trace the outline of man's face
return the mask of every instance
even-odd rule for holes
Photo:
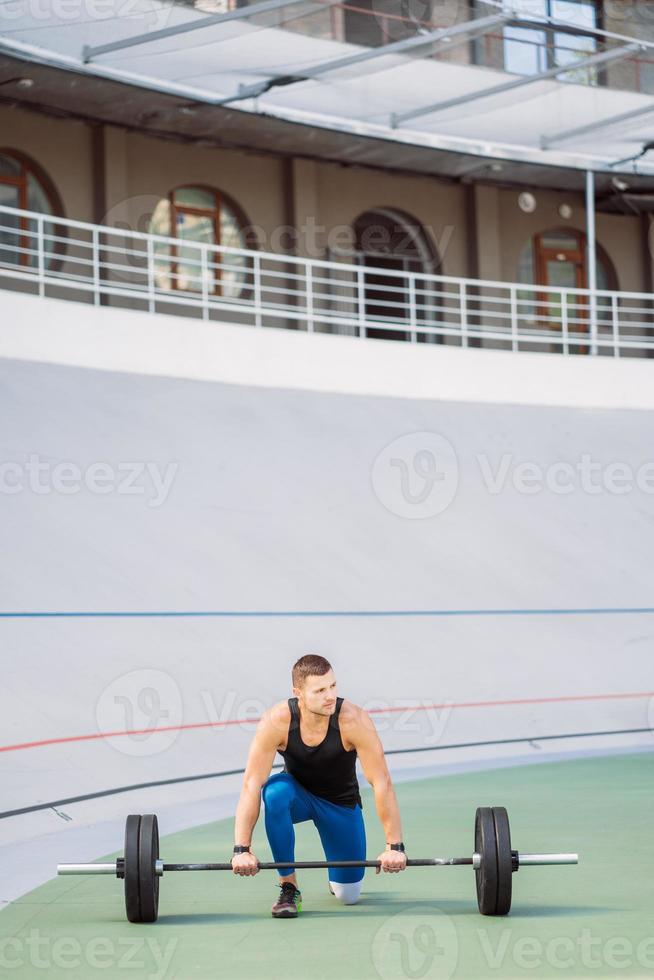
[[[301,687],[293,689],[302,704],[309,712],[325,716],[330,716],[335,713],[337,694],[335,675],[331,669],[327,674],[320,676],[309,675]]]

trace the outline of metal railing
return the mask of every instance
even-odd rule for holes
[[[555,287],[453,277],[424,272],[365,265],[349,260],[306,258],[190,241],[88,223],[0,206],[0,286],[7,289],[107,306],[193,316],[207,321],[301,330],[404,341],[551,353],[654,357],[654,294]]]

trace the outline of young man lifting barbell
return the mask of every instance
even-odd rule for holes
[[[299,659],[292,669],[293,697],[275,705],[262,716],[250,748],[235,820],[235,844],[232,865],[235,874],[248,877],[258,872],[258,860],[250,850],[252,834],[264,800],[266,833],[275,861],[289,861],[289,866],[279,870],[280,894],[271,911],[276,918],[296,917],[301,908],[301,895],[293,868],[295,841],[294,824],[312,820],[317,828],[327,861],[365,860],[366,842],[361,802],[355,768],[358,756],[366,778],[373,788],[376,808],[388,844],[378,859],[384,872],[401,872],[406,866],[399,808],[381,743],[369,714],[361,708],[337,696],[336,681],[330,664],[322,656],[308,655]],[[365,868],[330,868],[329,889],[343,904],[354,904],[359,900]],[[283,756],[285,771],[270,776],[276,752]]]

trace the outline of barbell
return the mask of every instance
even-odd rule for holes
[[[407,859],[407,867],[468,865],[474,868],[478,908],[482,915],[501,916],[509,913],[512,897],[512,874],[522,866],[578,864],[578,855],[573,853],[522,853],[512,849],[508,816],[505,807],[479,807],[476,811],[474,833],[474,854],[470,857],[439,857]],[[111,874],[123,880],[126,913],[128,921],[140,923],[155,922],[158,916],[159,880],[165,872],[182,871],[233,871],[231,863],[165,863],[160,859],[157,816],[153,814],[128,816],[125,827],[124,856],[111,863],[58,864],[57,875]],[[259,862],[259,870],[284,869],[379,867],[381,862],[376,860],[329,861],[313,861]]]

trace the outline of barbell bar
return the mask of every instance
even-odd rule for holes
[[[328,861],[259,862],[257,866],[260,870],[269,870],[287,868],[291,866],[297,869],[317,869],[365,867],[376,868],[382,866],[379,860],[351,861],[337,861]],[[578,863],[578,853],[548,853],[534,854],[518,853],[518,866],[569,865]],[[64,863],[57,865],[57,875],[75,875],[108,874],[122,878],[117,872],[117,862],[104,863],[91,862],[86,864]],[[154,872],[161,877],[165,872],[190,871],[233,871],[232,863],[166,863],[157,859]],[[481,855],[476,853],[469,857],[407,859],[407,867],[430,866],[447,866],[470,865],[478,869],[481,865]]]
[[[510,831],[507,810],[502,807],[481,807],[476,810],[474,838],[475,849],[471,857],[438,857],[407,859],[407,867],[450,866],[470,865],[475,872],[478,907],[482,914],[495,916],[509,914],[512,896],[512,874],[523,866],[569,865],[578,863],[578,853],[521,853],[511,848]],[[124,857],[110,863],[58,864],[57,875],[109,874],[124,880],[126,914],[130,922],[154,922],[158,916],[159,880],[165,872],[188,871],[233,871],[231,863],[164,863],[159,856],[158,822],[155,815],[128,815],[125,830]],[[258,862],[259,870],[350,868],[378,868],[382,863],[377,860],[339,860],[330,862],[319,861]]]

